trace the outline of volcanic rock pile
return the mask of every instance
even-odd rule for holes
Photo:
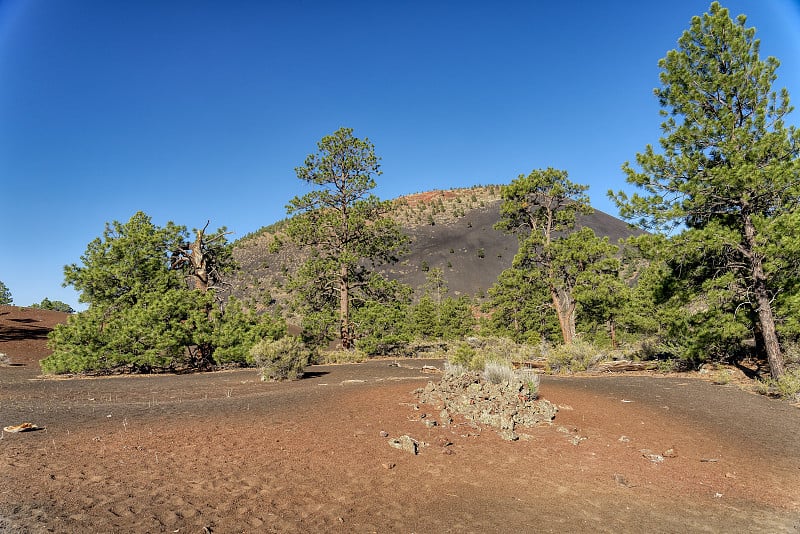
[[[446,370],[439,383],[431,382],[424,388],[419,389],[415,392],[421,402],[440,407],[439,424],[445,426],[452,422],[452,415],[461,415],[470,422],[490,426],[497,430],[502,438],[511,441],[520,439],[514,428],[518,425],[529,427],[551,423],[558,410],[556,406],[547,400],[538,400],[534,381],[515,373],[510,373],[504,380],[488,381],[482,372],[457,370]]]

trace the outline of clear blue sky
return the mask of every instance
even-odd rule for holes
[[[190,227],[225,225],[239,237],[283,218],[289,198],[307,191],[293,173],[322,137],[345,125],[373,142],[383,164],[377,194],[384,199],[426,190],[509,182],[519,174],[549,166],[568,170],[571,180],[589,185],[594,207],[616,215],[605,191],[627,187],[620,166],[648,143],[658,144],[660,119],[652,89],[658,85],[658,62],[674,45],[692,17],[708,10],[708,0],[583,2],[578,0],[489,2],[418,0],[400,2],[81,0],[0,0],[0,279],[10,288],[16,305],[30,305],[48,297],[79,307],[75,290],[61,287],[64,265],[78,261],[91,240],[101,235],[106,221],[126,221],[140,209],[161,226],[169,220]],[[800,6],[797,0],[738,0],[722,2],[733,14],[746,13],[762,42],[762,53],[782,60],[778,81],[800,103]],[[789,122],[800,124],[796,111]]]

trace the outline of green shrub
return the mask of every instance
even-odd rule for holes
[[[485,359],[484,355],[480,353],[467,342],[463,342],[458,344],[453,352],[448,355],[448,362],[454,366],[460,366],[469,370],[483,370],[485,363]]]
[[[351,350],[342,350],[318,351],[315,361],[322,364],[335,364],[358,363],[365,361],[368,359],[367,353],[362,350],[357,349]]]
[[[477,376],[476,370],[480,372],[482,379],[486,382],[497,385],[507,384],[512,388],[524,386],[531,398],[537,398],[540,382],[540,376],[534,369],[526,368],[514,369],[512,363],[505,361],[489,361],[484,363],[483,367],[478,369],[470,368],[463,364],[450,361],[445,362],[443,381],[456,379],[467,373]],[[474,365],[478,360],[473,359],[470,363]]]
[[[800,366],[800,341],[793,342],[788,342],[783,346],[784,351],[784,355],[786,364],[791,367],[796,365]]]
[[[566,345],[560,345],[550,350],[547,355],[548,365],[552,373],[564,373],[585,371],[595,364],[607,358],[606,354],[591,344],[581,340],[576,340],[572,344]]]
[[[518,343],[509,338],[489,336],[491,337],[473,337],[469,338],[469,343],[484,353],[487,361],[523,362],[537,359],[543,357],[548,351],[546,344],[534,345],[523,343]]]
[[[509,364],[513,362],[525,362],[541,357],[546,348],[517,343],[507,338],[499,337],[471,337],[465,342],[460,342],[447,358],[451,364],[459,364],[471,370],[482,371],[488,362],[497,362]]]
[[[527,387],[533,397],[537,397],[539,389],[541,377],[533,368],[522,368],[515,371],[517,375]]]
[[[302,377],[305,368],[309,362],[311,352],[297,336],[287,336],[277,340],[263,339],[254,345],[249,352],[253,362],[259,368],[262,381],[270,381],[293,380]]]
[[[712,375],[712,382],[717,385],[725,385],[729,384],[733,377],[733,374],[731,370],[726,368],[721,368],[716,370]]]
[[[30,308],[39,309],[58,311],[68,313],[75,313],[75,311],[72,307],[65,303],[61,301],[56,300],[52,301],[45,297],[40,303],[31,305]]]
[[[676,360],[672,358],[665,359],[657,360],[657,365],[656,369],[662,373],[670,373],[679,371],[681,367],[680,363]]]
[[[245,308],[244,304],[231,296],[223,314],[219,312],[214,312],[213,329],[210,340],[214,347],[214,358],[217,364],[238,363],[253,363],[249,352],[255,343],[263,339],[278,339],[286,334],[286,325],[284,320],[276,315],[259,315],[252,309]]]
[[[777,380],[769,378],[765,380],[758,380],[756,383],[756,391],[762,394],[773,394],[792,401],[800,401],[800,368],[797,368],[788,370]]]

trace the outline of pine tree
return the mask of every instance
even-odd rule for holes
[[[676,232],[670,254],[675,272],[691,273],[684,289],[705,296],[709,306],[718,304],[720,297],[728,310],[738,310],[738,317],[748,316],[756,342],[768,359],[773,379],[784,374],[785,365],[777,328],[776,303],[796,286],[785,274],[795,277],[799,266],[796,225],[789,245],[780,249],[773,245],[785,237],[779,233],[796,213],[800,199],[800,131],[784,123],[791,109],[787,90],[773,91],[779,61],[773,57],[761,59],[754,28],[747,28],[744,14],[732,21],[727,10],[714,1],[708,13],[693,18],[689,29],[680,36],[678,47],[659,62],[661,87],[655,91],[665,117],[660,153],[649,145],[636,158],[636,165],[625,164],[628,182],[644,190],[644,194],[609,193],[617,201],[622,215],[654,229]]]
[[[293,198],[287,206],[288,215],[294,215],[289,221],[286,232],[299,246],[313,249],[312,257],[296,272],[292,286],[306,305],[308,314],[327,314],[325,310],[338,309],[339,334],[343,349],[352,349],[355,333],[351,318],[352,305],[370,300],[376,283],[384,289],[391,287],[378,279],[373,268],[378,264],[396,261],[405,246],[406,238],[400,231],[399,225],[387,216],[392,207],[390,202],[382,201],[370,192],[376,187],[374,176],[380,174],[379,159],[370,140],[353,137],[351,128],[342,128],[318,142],[318,152],[307,157],[303,166],[295,169],[298,178],[316,188],[308,194]]]
[[[528,175],[521,175],[502,190],[501,220],[495,225],[498,229],[517,234],[522,242],[513,263],[514,268],[537,272],[547,287],[552,305],[558,319],[564,344],[571,344],[576,334],[576,322],[575,315],[577,304],[574,293],[574,273],[566,266],[563,258],[570,253],[561,242],[576,229],[577,215],[592,213],[585,191],[589,188],[569,181],[566,171],[550,168],[542,170],[535,170]]]
[[[6,285],[0,280],[0,305],[9,305],[13,303],[12,295],[10,291]]]

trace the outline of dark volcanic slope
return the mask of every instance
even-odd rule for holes
[[[501,272],[509,267],[518,248],[518,237],[494,230],[494,225],[499,219],[500,204],[499,189],[490,187],[452,191],[440,191],[415,195],[398,201],[397,217],[405,232],[411,239],[410,253],[402,258],[402,262],[383,268],[387,275],[417,288],[425,283],[429,269],[441,268],[451,296],[474,295],[484,292],[493,285]],[[282,288],[286,274],[302,262],[304,254],[287,244],[276,251],[269,251],[274,238],[268,231],[236,243],[235,256],[243,270],[234,284],[234,294],[264,302],[267,297],[281,302],[285,296]],[[605,213],[597,211],[581,220],[582,224],[593,228],[598,235],[609,237],[612,242],[641,232],[624,222]]]
[[[412,239],[411,251],[399,265],[392,266],[388,271],[389,275],[415,287],[424,285],[427,274],[422,267],[441,268],[451,294],[457,296],[463,294],[473,295],[485,291],[494,284],[501,272],[510,267],[518,248],[518,237],[494,229],[494,225],[499,219],[500,200],[493,200],[480,207],[466,212],[464,216],[444,223],[403,228]],[[596,211],[592,215],[582,218],[581,223],[592,228],[598,236],[607,236],[614,243],[631,235],[642,233],[626,223],[603,212]]]
[[[450,294],[456,296],[463,294],[473,295],[486,290],[494,283],[501,272],[510,266],[518,247],[518,239],[514,236],[498,231],[493,228],[498,219],[500,201],[492,201],[484,206],[466,212],[464,216],[448,222],[404,228],[405,233],[411,237],[411,250],[401,263],[389,269],[389,276],[415,287],[423,285],[428,274],[423,267],[442,269]]]

